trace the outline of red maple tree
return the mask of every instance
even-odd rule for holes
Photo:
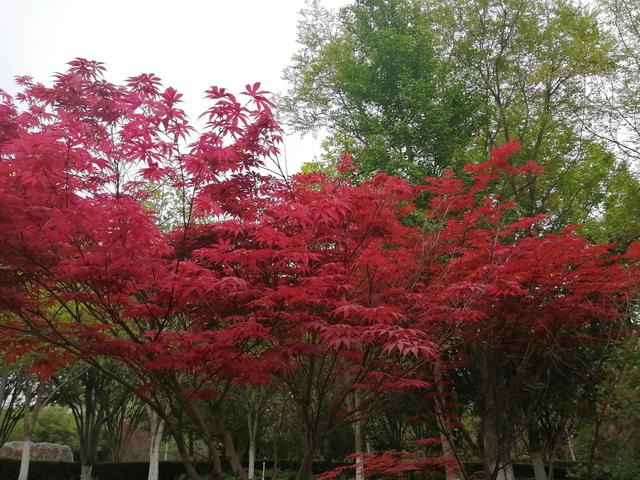
[[[203,268],[183,254],[198,225],[222,216],[256,217],[251,208],[271,180],[256,170],[263,158],[276,154],[280,134],[259,84],[247,87],[245,104],[223,89],[212,87],[206,94],[214,103],[205,113],[207,130],[196,138],[180,106],[180,95],[172,88],[163,89],[158,78],[149,73],[130,78],[123,87],[105,81],[101,63],[76,58],[49,88],[26,77],[17,78],[23,90],[15,97],[24,107],[18,108],[11,97],[3,93],[1,112],[0,221],[3,230],[0,279],[4,328],[13,334],[4,338],[10,350],[36,337],[46,351],[51,344],[90,362],[108,356],[128,366],[131,376],[117,379],[139,393],[165,419],[191,476],[198,478],[180,433],[182,417],[187,416],[201,428],[218,476],[222,470],[215,439],[222,438],[231,465],[240,477],[243,470],[223,421],[215,416],[225,385],[250,372],[258,378],[271,367],[252,354],[264,333],[252,323],[223,324],[219,317],[204,323],[194,307],[204,296],[232,296],[241,284],[238,279]],[[160,218],[151,209],[161,189],[169,189],[174,199],[171,230],[166,234],[158,225]]]

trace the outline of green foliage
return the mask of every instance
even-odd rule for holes
[[[344,151],[354,153],[364,175],[384,171],[419,180],[426,174],[437,174],[451,164],[458,150],[465,148],[481,124],[480,98],[459,81],[453,64],[438,55],[431,26],[419,2],[402,0],[366,0],[350,5],[334,15],[314,1],[304,10],[299,32],[299,41],[303,47],[293,58],[292,64],[285,72],[285,78],[291,82],[291,90],[281,103],[287,121],[297,130],[307,132],[326,126],[331,132],[324,147],[330,164]]]
[[[606,362],[604,372],[607,378],[598,385],[597,400],[592,407],[593,419],[584,418],[576,436],[576,449],[580,454],[581,466],[574,471],[575,478],[581,478],[589,469],[589,465],[592,461],[594,477],[621,480],[640,478],[640,412],[638,408],[638,393],[640,389],[640,348],[636,331],[617,348]],[[593,459],[589,454],[593,449]]]
[[[171,230],[186,220],[183,215],[187,215],[186,208],[182,201],[181,192],[165,182],[149,182],[148,191],[148,197],[144,203],[144,206],[155,212],[161,230],[167,232]]]
[[[23,385],[23,377],[19,370],[15,370],[5,364],[0,369],[0,445],[4,444],[7,439],[15,427],[15,425],[23,415],[23,402],[21,398]]]
[[[383,171],[414,179],[485,159],[491,149],[507,141],[516,140],[524,146],[515,161],[535,160],[546,169],[541,176],[524,178],[499,189],[520,202],[522,214],[549,213],[552,230],[570,223],[599,222],[604,210],[611,207],[611,181],[616,159],[584,130],[592,110],[589,84],[616,72],[615,39],[603,31],[596,16],[572,0],[464,0],[459,2],[404,0],[360,0],[334,14],[315,1],[308,4],[299,27],[299,41],[302,47],[284,73],[292,88],[281,103],[286,119],[297,131],[309,132],[325,126],[330,132],[324,143],[325,159],[306,165],[305,169],[333,173],[341,151],[352,152],[363,176]]]
[[[614,242],[624,248],[631,242],[640,238],[640,183],[630,170],[629,166],[623,163],[614,170],[603,194],[603,207],[601,216],[592,220],[585,226],[584,231],[587,236],[598,242]]]
[[[591,130],[594,135],[609,144],[624,161],[632,162],[640,160],[640,14],[640,0],[599,0],[594,2],[603,26],[616,41],[614,51],[617,67],[615,76],[603,78],[591,86],[594,103],[594,113],[598,119]]]
[[[38,417],[37,422],[32,437],[32,442],[47,442],[68,445],[74,450],[80,448],[73,416],[67,408],[57,405],[50,405],[43,408]],[[22,441],[24,434],[24,428],[22,420],[19,420],[10,437],[11,441]]]
[[[520,183],[507,185],[507,192],[519,200],[524,214],[548,213],[552,218],[552,227],[557,228],[569,223],[584,222],[598,213],[614,163],[611,155],[589,139],[584,130],[585,115],[589,107],[588,83],[615,70],[612,39],[602,31],[595,16],[572,0],[483,0],[468,0],[459,2],[429,2],[433,17],[437,19],[441,38],[458,38],[450,52],[463,77],[485,96],[483,108],[489,120],[484,132],[476,137],[475,144],[468,152],[470,160],[476,160],[475,155],[485,156],[489,150],[507,141],[518,140],[523,147],[519,155],[520,162],[533,159],[546,169],[539,178],[525,178]],[[442,23],[444,17],[454,19]]]
[[[287,122],[304,133],[326,126],[325,160],[304,167],[334,176],[341,151],[352,153],[363,177],[385,170],[415,180],[426,174],[440,174],[444,168],[456,169],[462,164],[484,160],[492,148],[516,139],[523,147],[514,160],[520,164],[532,159],[545,168],[541,176],[527,175],[498,184],[495,191],[520,203],[515,215],[548,214],[547,230],[558,230],[571,223],[584,224],[583,234],[596,241],[615,241],[622,249],[640,236],[640,187],[629,166],[620,162],[611,146],[593,132],[602,98],[593,95],[593,85],[620,76],[620,65],[633,66],[628,60],[620,63],[621,53],[613,31],[604,29],[597,16],[575,0],[464,0],[460,1],[360,0],[333,15],[314,2],[309,5],[299,29],[301,48],[284,74],[293,87],[283,102]],[[535,377],[527,387],[531,398],[521,399],[524,411],[544,397],[544,410],[558,432],[563,432],[575,414],[574,401],[589,402],[578,393],[597,384],[602,352],[588,350],[578,353],[583,369],[539,362],[539,383],[549,390],[543,396]],[[636,0],[605,0],[624,22],[626,38],[633,38],[633,15],[619,11],[626,5],[635,4]],[[637,94],[624,97],[624,120],[637,126]],[[636,477],[633,462],[614,468]],[[384,417],[377,417],[370,425],[384,434]],[[624,446],[626,454],[638,456],[631,438]],[[623,75],[632,86],[640,75]],[[623,453],[611,453],[624,464]],[[613,462],[604,463],[613,476]],[[549,382],[547,376],[559,379],[557,385]],[[457,391],[462,398],[471,391]],[[634,56],[627,50],[625,59]]]

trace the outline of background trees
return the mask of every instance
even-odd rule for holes
[[[321,125],[328,130],[326,158],[336,160],[335,149],[353,151],[364,173],[388,171],[420,182],[422,177],[483,160],[494,147],[514,139],[521,143],[520,160],[535,159],[546,171],[505,186],[505,190],[519,200],[523,213],[531,215],[541,212],[549,213],[552,229],[574,222],[584,223],[599,214],[616,167],[613,154],[596,141],[587,126],[601,118],[595,111],[602,102],[593,95],[593,84],[614,77],[619,85],[625,84],[616,52],[619,44],[588,9],[576,2],[558,1],[551,2],[510,0],[454,2],[386,1],[362,0],[331,14],[317,2],[309,3],[299,27],[301,48],[284,73],[293,87],[280,103],[286,122],[298,131],[309,132]]]
[[[4,444],[20,419],[24,407],[24,403],[20,401],[20,393],[22,390],[22,383],[23,379],[20,370],[5,365],[2,371],[0,379],[0,414],[1,418],[0,429],[0,442]]]
[[[638,143],[640,136],[640,121],[638,115],[638,97],[639,87],[637,74],[640,68],[640,31],[637,13],[640,6],[636,0],[604,0],[597,3],[601,23],[614,41],[613,45],[617,68],[614,74],[605,76],[592,83],[593,107],[595,118],[588,125],[591,132],[614,147],[617,153],[627,160],[635,162],[640,158]]]
[[[331,13],[317,1],[310,2],[302,14],[298,37],[301,49],[283,75],[291,83],[291,90],[279,105],[287,122],[295,129],[304,132],[327,128],[330,133],[326,144],[329,157],[336,161],[344,150],[354,153],[364,176],[386,171],[419,181],[427,174],[439,174],[457,161],[483,123],[480,96],[463,82],[457,65],[441,55],[436,42],[434,29],[419,2],[398,0],[386,1],[357,1],[337,13]]]

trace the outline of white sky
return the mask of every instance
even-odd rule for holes
[[[298,13],[304,6],[304,0],[84,0],[0,0],[0,88],[13,93],[16,89],[12,79],[16,75],[32,75],[36,80],[48,82],[52,73],[65,70],[67,62],[76,57],[83,57],[104,62],[107,68],[107,79],[116,83],[138,73],[154,73],[162,79],[165,86],[171,85],[184,94],[184,108],[191,115],[200,113],[205,107],[203,92],[212,84],[237,92],[243,90],[245,84],[260,81],[265,89],[274,92],[284,91],[288,87],[281,78],[282,70],[298,47],[295,41]],[[290,173],[320,153],[319,141],[308,136],[303,139],[288,134],[285,138],[286,157]],[[348,0],[322,0],[324,5],[334,8],[346,4]]]

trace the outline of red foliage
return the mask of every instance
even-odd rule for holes
[[[537,228],[545,217],[510,220],[514,204],[483,193],[500,175],[536,174],[540,169],[532,162],[515,168],[507,159],[518,147],[511,143],[497,150],[487,163],[466,167],[473,180],[470,189],[450,172],[417,188],[396,177],[380,175],[359,185],[320,174],[299,175],[289,180],[262,175],[263,162],[277,154],[282,135],[271,113],[271,103],[259,83],[246,86],[244,105],[228,91],[214,86],[206,92],[213,105],[203,114],[207,128],[197,135],[180,107],[181,95],[150,73],[132,77],[122,86],[105,81],[102,63],[78,59],[48,87],[23,76],[17,80],[24,90],[14,99],[3,93],[0,108],[0,308],[4,311],[5,347],[18,349],[25,338],[54,344],[84,358],[112,357],[154,384],[164,375],[189,372],[193,382],[178,393],[184,397],[217,400],[227,383],[264,383],[274,374],[292,372],[309,355],[338,357],[336,374],[351,377],[351,387],[374,393],[384,390],[425,387],[418,368],[438,355],[438,345],[453,338],[465,342],[492,337],[509,349],[523,342],[542,341],[547,331],[569,344],[587,336],[589,322],[616,320],[638,284],[637,246],[631,246],[629,257],[611,254],[608,245],[592,246],[572,230],[542,236]],[[169,232],[160,230],[151,192],[161,183],[175,191],[177,219]],[[426,188],[432,197],[422,225],[412,227],[406,216],[421,216],[412,201]],[[343,157],[340,172],[352,169],[350,157]],[[409,467],[403,465],[381,473],[394,475]]]
[[[348,458],[355,460],[359,459],[360,463],[338,467],[323,473],[317,476],[318,480],[330,480],[344,476],[348,472],[356,470],[356,466],[362,468],[364,478],[397,479],[411,478],[410,474],[426,470],[437,470],[452,465],[452,460],[447,458],[430,456],[421,450],[407,451],[388,450],[380,454],[371,454],[353,455]],[[436,445],[440,443],[439,439],[429,438],[427,439],[420,439],[415,442],[417,447]]]

